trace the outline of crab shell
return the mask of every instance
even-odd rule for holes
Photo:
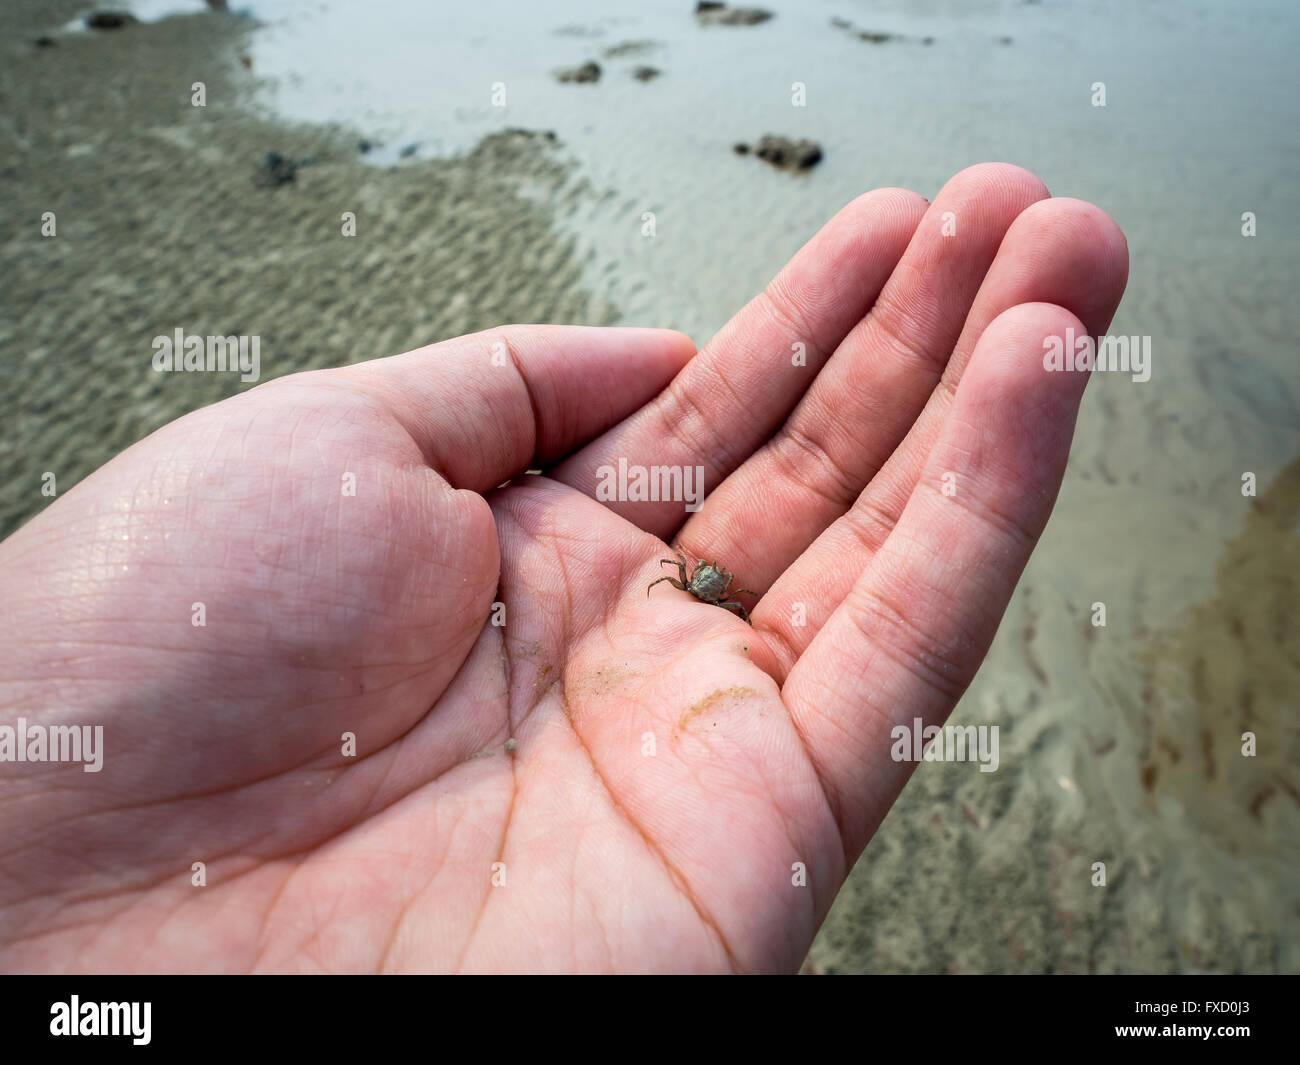
[[[689,582],[688,589],[692,595],[706,602],[715,603],[724,596],[732,576],[730,572],[708,563],[701,563],[692,574]]]

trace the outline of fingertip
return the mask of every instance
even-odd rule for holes
[[[1074,330],[1077,335],[1087,332],[1084,325],[1074,313],[1064,307],[1046,302],[1026,302],[1008,308],[997,315],[986,328],[976,349],[987,345],[1005,354],[1035,338],[1039,340],[1050,334],[1062,335],[1067,330]]]
[[[957,194],[965,194],[974,191],[1026,204],[1049,198],[1052,193],[1039,177],[1027,169],[1015,164],[1003,162],[985,162],[969,166],[960,171],[947,181],[936,199]]]
[[[694,342],[687,334],[674,329],[634,326],[611,327],[573,327],[577,332],[594,340],[591,348],[609,352],[614,363],[624,368],[630,363],[646,373],[667,380],[681,370],[699,352]]]
[[[1051,249],[1051,254],[1070,261],[1073,275],[1092,284],[1094,288],[1106,288],[1112,312],[1124,290],[1128,276],[1129,258],[1127,239],[1118,224],[1103,210],[1090,202],[1070,197],[1056,197],[1032,203],[1017,218],[1008,232],[1008,239],[1026,240],[1041,248]]]
[[[920,220],[929,204],[928,200],[915,191],[899,187],[882,187],[860,194],[852,200],[835,216],[852,224],[867,223],[876,218],[887,217],[904,222],[910,221],[913,228]]]
[[[1073,356],[1082,340],[1091,336],[1077,315],[1056,304],[1024,303],[1003,311],[984,330],[958,392],[966,404],[972,404],[981,417],[1019,418],[1023,429],[1042,421],[1044,407],[1051,407],[1048,421],[1063,424],[1069,433],[1091,370],[1089,363],[1077,364]]]
[[[659,341],[664,347],[665,359],[679,371],[698,353],[698,347],[690,336],[680,331],[671,329],[647,328],[646,332],[656,334]]]

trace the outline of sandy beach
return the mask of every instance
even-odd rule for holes
[[[354,131],[267,122],[247,108],[257,77],[240,63],[252,25],[219,15],[171,19],[118,32],[68,34],[46,49],[32,46],[44,29],[69,21],[79,5],[7,5],[4,144],[10,240],[0,250],[6,290],[0,317],[0,345],[6,365],[3,387],[5,480],[0,505],[0,529],[7,534],[40,506],[19,469],[56,470],[61,490],[175,416],[248,388],[234,375],[136,373],[151,363],[151,338],[180,326],[192,334],[260,334],[262,379],[376,357],[509,321],[611,323],[617,312],[584,290],[572,239],[557,236],[541,198],[520,192],[522,179],[545,197],[564,187],[568,167],[544,137],[505,133],[485,140],[458,158],[385,168],[366,165]],[[281,189],[258,188],[254,177],[267,152],[309,162]],[[354,212],[363,240],[342,237],[344,211]],[[206,85],[208,107],[192,107],[190,87],[198,79]],[[58,238],[40,240],[40,218],[52,210]],[[37,219],[33,243],[23,236],[23,219]]]
[[[87,8],[74,0],[10,0],[0,11],[4,242],[0,243],[0,536],[42,510],[41,475],[55,471],[60,492],[176,416],[251,388],[235,374],[152,374],[152,337],[172,332],[261,336],[261,379],[364,360],[507,322],[660,325],[683,329],[702,345],[832,213],[859,191],[898,183],[930,196],[955,168],[1001,158],[1035,169],[1057,194],[1094,199],[1124,227],[1132,253],[1131,286],[1111,332],[1153,338],[1152,379],[1096,379],[1085,402],[1061,498],[984,666],[951,721],[1001,727],[1001,769],[984,775],[969,764],[923,764],[851,875],[804,966],[804,972],[1300,972],[1300,377],[1293,339],[1300,333],[1300,196],[1295,185],[1296,72],[1283,58],[1300,37],[1295,11],[1264,1],[1230,20],[1205,4],[1138,14],[1101,2],[1081,42],[1046,5],[815,4],[752,27],[698,26],[687,3],[609,15],[584,2],[564,11],[520,11],[502,55],[491,52],[497,6],[456,14],[433,54],[411,65],[412,28],[378,9],[358,31],[353,57],[317,61],[283,42],[339,32],[340,19],[266,7],[265,20],[197,11],[105,32],[63,32]],[[779,172],[731,147],[769,132],[818,141],[826,157],[805,175]],[[371,40],[404,40],[385,96]],[[515,62],[510,107],[486,104],[494,70]],[[298,164],[291,183],[258,185],[268,152]],[[592,60],[603,67],[595,85],[560,83],[553,71]],[[826,105],[791,109],[790,84],[803,79]],[[1114,100],[1104,113],[1086,105],[1089,83],[1108,80]],[[895,35],[876,44],[830,21]],[[1082,103],[1067,121],[1053,108],[1077,92]],[[1258,756],[1242,758],[1242,733],[1258,735]],[[809,72],[815,54],[830,56],[822,83]],[[1258,215],[1258,236],[1242,237],[1244,211]],[[1090,879],[1096,861],[1110,870],[1104,891]],[[454,96],[432,107],[426,80]],[[1106,627],[1090,623],[1095,603],[1108,604]],[[44,213],[55,214],[57,238],[41,236]],[[1242,495],[1243,472],[1256,475],[1258,495]],[[204,83],[206,107],[192,105],[193,83]]]

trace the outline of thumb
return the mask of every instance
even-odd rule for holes
[[[694,344],[684,335],[670,330],[536,325],[513,325],[460,337],[389,358],[353,365],[342,372],[381,401],[414,439],[429,464],[457,488],[485,492],[529,468],[551,464],[626,417],[657,395],[695,354]]]

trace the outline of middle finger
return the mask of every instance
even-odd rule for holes
[[[741,585],[762,592],[831,524],[843,515],[904,439],[940,380],[976,297],[1009,227],[1028,206],[1049,196],[1041,181],[1024,169],[1005,164],[983,164],[960,172],[945,185],[920,223],[904,255],[866,318],[847,336],[778,432],[707,498],[701,510],[688,518],[676,541],[690,555],[723,560]]]

